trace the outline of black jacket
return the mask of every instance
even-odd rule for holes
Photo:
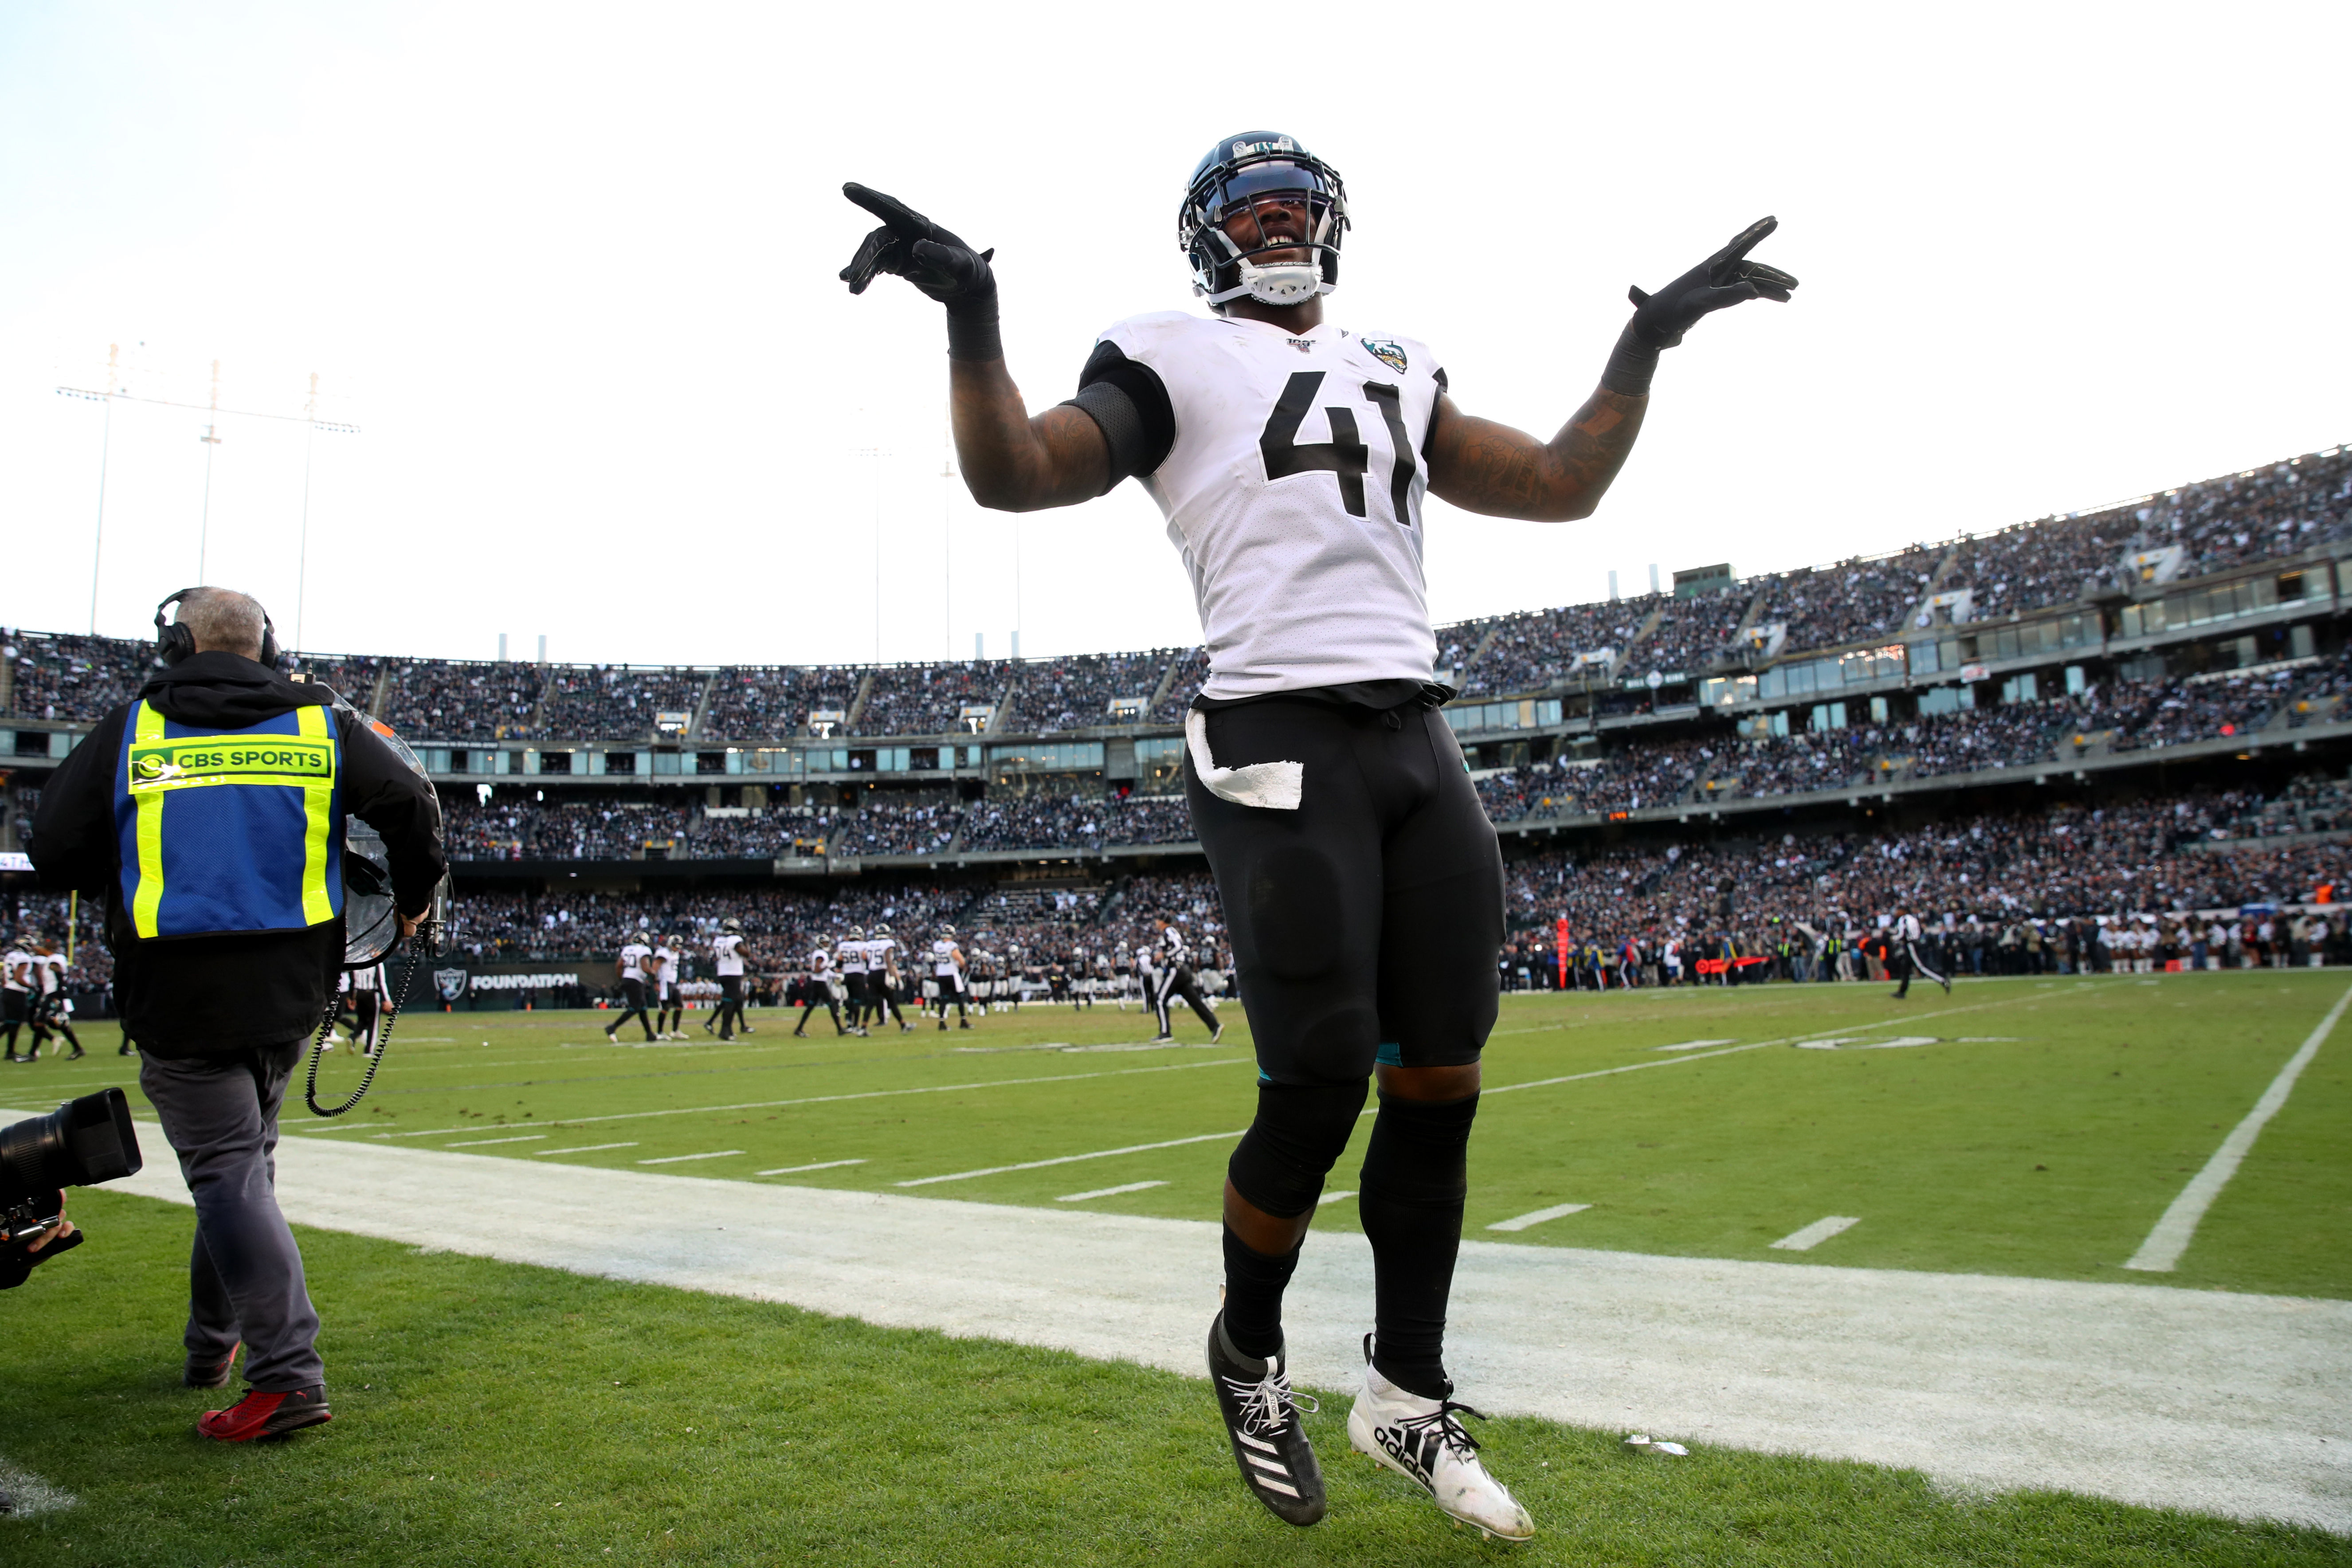
[[[31,856],[44,888],[105,899],[107,942],[114,956],[116,999],[127,1036],[147,1053],[164,1058],[224,1054],[301,1039],[316,1027],[332,991],[346,942],[340,919],[303,931],[143,940],[135,935],[121,900],[114,794],[125,721],[131,703],[112,709],[45,784],[34,820]],[[404,912],[423,912],[446,868],[438,803],[430,784],[368,728],[347,714],[338,714],[343,806],[381,832],[389,852],[395,906]],[[215,650],[196,654],[152,677],[140,693],[171,720],[194,726],[242,729],[307,705],[331,705],[325,688],[295,683],[252,659]]]

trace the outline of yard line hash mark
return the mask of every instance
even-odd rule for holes
[[[1488,1225],[1486,1228],[1495,1231],[1517,1232],[1551,1220],[1585,1211],[1592,1205],[1588,1204],[1570,1203],[1548,1207]]]
[[[545,1132],[499,1138],[461,1141],[446,1146],[452,1149],[533,1141],[542,1141],[548,1136]]]
[[[1796,1251],[1806,1251],[1839,1235],[1861,1222],[1859,1216],[1842,1216],[1831,1215],[1814,1222],[1786,1237],[1769,1244],[1771,1248]]]
[[[798,1173],[857,1165],[868,1163],[863,1158],[852,1158],[760,1171],[753,1173],[761,1176],[770,1176],[792,1173]]]
[[[704,1160],[741,1154],[746,1152],[740,1150],[729,1150],[680,1155],[643,1159],[635,1162],[641,1165],[653,1165]]]
[[[1036,1169],[1214,1141],[1238,1139],[1244,1130],[1208,1134],[973,1170],[897,1182],[894,1185],[904,1188],[977,1178],[989,1175]]]
[[[572,1147],[552,1150],[531,1152],[533,1158],[639,1146],[637,1141],[626,1142]]]
[[[1059,1203],[1074,1203],[1146,1190],[1170,1184],[1166,1180],[1150,1180],[1121,1184],[1063,1195],[1054,1200]]]
[[[2166,1210],[2137,1251],[2123,1267],[2135,1271],[2173,1272],[2205,1215],[2237,1170],[2268,1121],[2283,1108],[2297,1079],[2352,1003],[2352,989],[2347,989],[2268,1086],[2252,1110],[2231,1130],[2220,1147]]]

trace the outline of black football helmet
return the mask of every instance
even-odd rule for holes
[[[1179,241],[1192,268],[1195,291],[1214,306],[1245,295],[1276,305],[1294,305],[1336,288],[1341,242],[1349,223],[1342,180],[1335,170],[1310,153],[1291,136],[1256,131],[1223,139],[1195,166],[1180,215]],[[1274,238],[1265,227],[1276,206],[1304,203],[1306,233]],[[1237,214],[1246,214],[1252,222],[1237,240],[1227,226]],[[1267,261],[1274,252],[1307,250],[1307,261]]]

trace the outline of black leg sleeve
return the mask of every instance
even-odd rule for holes
[[[1466,1193],[1466,1149],[1478,1096],[1441,1103],[1405,1100],[1383,1094],[1361,1169],[1359,1205],[1362,1225],[1374,1254],[1376,1301],[1375,1366],[1393,1383],[1424,1398],[1444,1398],[1452,1392],[1443,1360],[1444,1326]]]

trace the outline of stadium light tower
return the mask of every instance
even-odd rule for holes
[[[954,476],[951,420],[943,423],[942,493],[942,550],[941,553],[943,607],[942,616],[943,659],[953,661],[951,545],[952,482]]]
[[[63,385],[54,388],[56,395],[100,403],[104,410],[97,524],[94,538],[89,632],[95,636],[102,561],[104,512],[110,445],[111,405],[119,400],[177,408],[200,407],[169,399],[135,396],[120,384],[119,345],[110,344],[107,382],[103,391]],[[312,374],[312,401],[302,415],[292,415],[254,410],[221,409],[218,405],[217,366],[215,360],[211,401],[203,409],[213,416],[203,439],[208,444],[204,516],[200,529],[199,579],[203,577],[208,521],[211,447],[218,445],[217,426],[221,416],[304,422],[311,437],[320,433],[360,435],[360,426],[346,423],[319,420],[315,413],[317,374]],[[310,458],[307,447],[302,523],[303,554],[307,555]],[[301,589],[298,584],[297,647],[301,643],[300,616]]]
[[[854,456],[873,460],[875,465],[874,557],[875,567],[874,590],[875,661],[878,666],[882,656],[882,616],[883,595],[882,554],[882,496],[883,465],[889,454],[887,449],[879,447],[857,448]]]

